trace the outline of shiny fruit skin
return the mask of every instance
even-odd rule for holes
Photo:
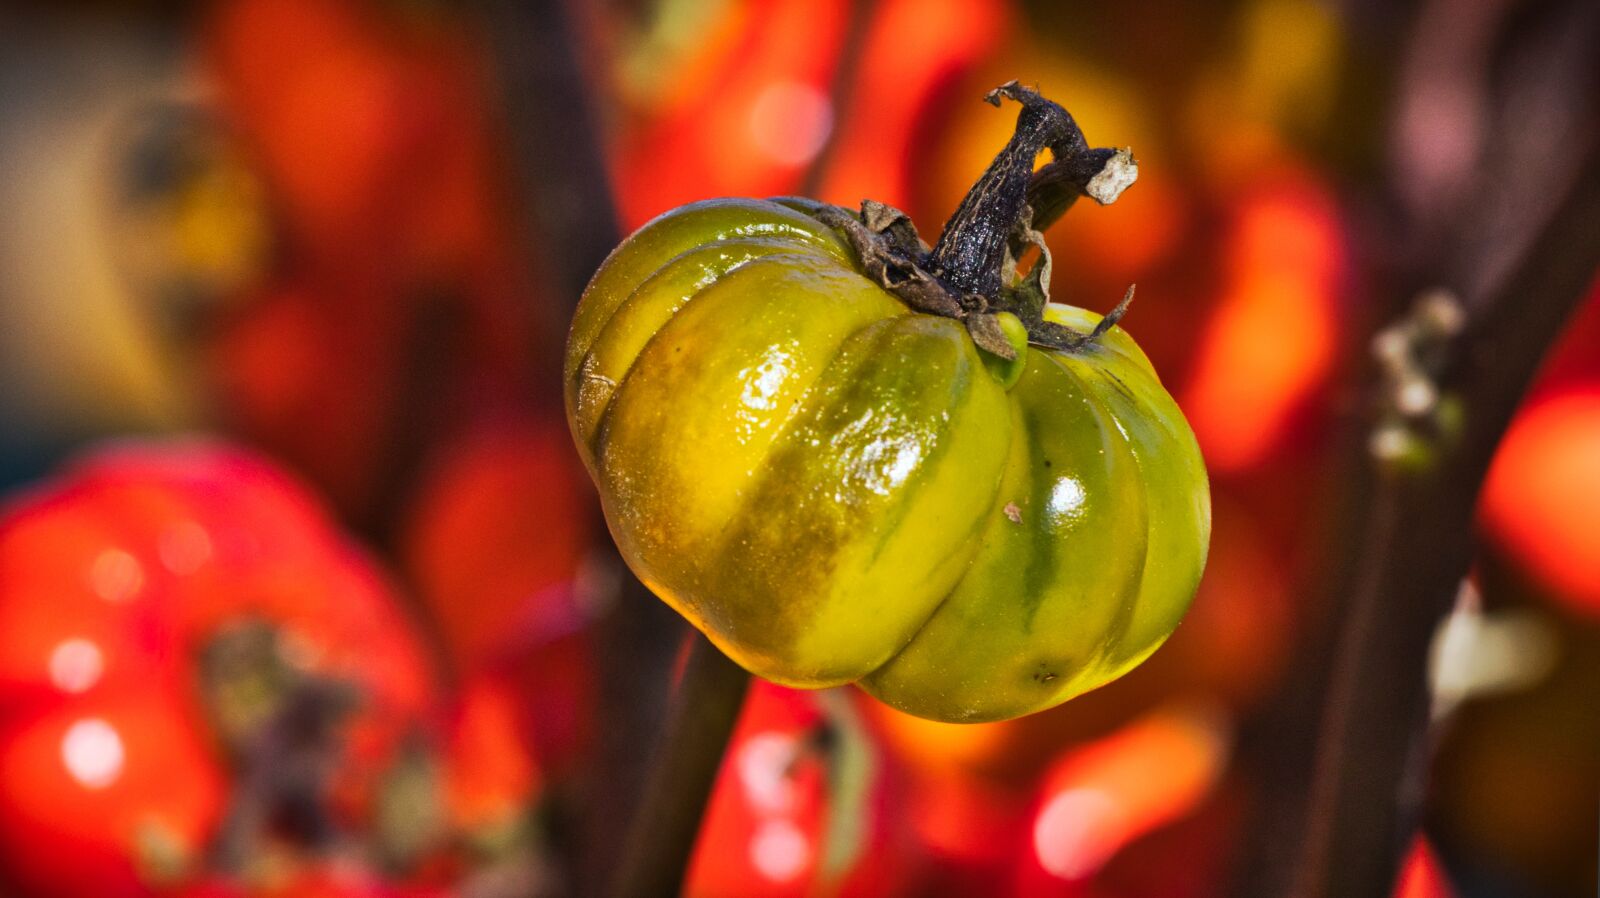
[[[658,217],[615,250],[588,286],[572,323],[564,369],[569,420],[622,553],[639,577],[743,667],[776,683],[815,688],[857,681],[876,697],[911,714],[949,721],[1003,720],[1050,707],[1125,673],[1161,645],[1186,609],[1203,568],[1210,528],[1209,488],[1198,449],[1184,418],[1131,338],[1116,328],[1078,352],[1028,347],[1023,371],[1008,391],[957,320],[914,312],[859,272],[854,255],[828,226],[778,203],[733,198],[695,203]],[[1094,313],[1052,304],[1048,317],[1083,332],[1099,321]]]

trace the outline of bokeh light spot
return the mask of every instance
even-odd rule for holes
[[[1251,199],[1228,236],[1230,268],[1223,296],[1206,329],[1182,403],[1211,468],[1221,471],[1240,471],[1258,463],[1276,447],[1298,405],[1320,384],[1332,364],[1335,346],[1335,287],[1343,256],[1339,222],[1328,194],[1312,184],[1270,191]]]
[[[737,758],[739,778],[749,802],[753,807],[769,813],[785,812],[793,808],[797,800],[794,786],[787,773],[796,758],[796,746],[793,737],[779,732],[770,731],[757,734],[749,739],[740,747]]]
[[[748,122],[751,140],[756,149],[780,164],[798,166],[808,163],[818,154],[828,139],[833,127],[833,111],[831,101],[824,93],[811,85],[794,81],[776,81],[759,93],[751,107]]]
[[[183,575],[192,574],[211,557],[213,549],[212,540],[204,527],[193,521],[183,521],[167,529],[162,535],[159,547],[160,558],[164,566],[174,574]]]
[[[777,882],[787,882],[795,879],[803,872],[809,863],[811,855],[811,843],[795,823],[781,818],[763,822],[753,836],[750,843],[750,860],[755,869],[768,879]]]
[[[89,581],[92,591],[103,600],[119,604],[128,602],[135,598],[144,586],[145,576],[142,566],[134,556],[122,549],[110,548],[99,553],[90,567]]]
[[[1484,487],[1481,512],[1486,528],[1545,584],[1574,609],[1600,615],[1600,528],[1595,527],[1595,510],[1600,507],[1600,384],[1590,384],[1542,399],[1521,412],[1503,440]]]
[[[1061,792],[1047,803],[1036,818],[1033,833],[1034,849],[1041,866],[1052,875],[1068,881],[1085,878],[1103,866],[1120,844],[1125,827],[1119,807],[1112,797],[1097,789],[1079,788]]]
[[[88,718],[75,722],[65,733],[61,745],[61,757],[66,768],[73,778],[87,788],[97,790],[110,786],[120,777],[125,761],[125,750],[121,737],[115,728],[103,719]]]
[[[51,682],[59,689],[65,692],[76,694],[86,691],[99,681],[104,669],[104,655],[96,644],[84,638],[72,638],[59,643],[51,652],[48,664]]]

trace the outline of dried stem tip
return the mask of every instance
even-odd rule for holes
[[[1031,227],[1041,230],[1061,215],[1078,196],[1088,196],[1103,204],[1112,202],[1137,178],[1137,166],[1129,151],[1089,147],[1074,119],[1064,108],[1013,80],[989,93],[985,100],[997,106],[1004,97],[1022,104],[1014,135],[962,201],[932,252],[932,272],[955,292],[994,298],[1002,286],[1007,247],[1032,207]],[[1054,160],[1035,175],[1034,162],[1041,150],[1048,148]]]

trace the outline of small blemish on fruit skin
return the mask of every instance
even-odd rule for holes
[[[1021,524],[1022,520],[1020,509],[1015,502],[1008,502],[1003,509],[1005,516],[1014,523]]]
[[[1048,684],[1058,677],[1055,673],[1047,670],[1042,670],[1032,675],[1035,682],[1042,684]]]

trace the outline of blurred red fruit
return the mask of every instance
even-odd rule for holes
[[[518,697],[503,681],[481,675],[463,685],[449,725],[445,775],[446,801],[457,829],[489,838],[524,822],[542,784],[542,774],[527,747],[523,744],[518,727]]]
[[[119,898],[152,894],[152,884],[180,876],[205,848],[221,816],[227,788],[226,775],[188,699],[146,684],[125,684],[114,691],[107,688],[38,713],[9,715],[0,729],[0,852],[17,885],[35,896],[99,896]]]
[[[271,185],[297,247],[317,253],[377,250],[372,229],[412,200],[403,180],[436,149],[440,131],[474,107],[461,101],[461,77],[449,78],[453,43],[438,27],[414,27],[374,3],[325,0],[239,0],[218,5],[202,30],[207,60],[221,90],[221,98]]]
[[[905,814],[911,821],[927,867],[914,894],[933,896],[959,896],[990,893],[1008,874],[1015,859],[1015,847],[1027,840],[1029,795],[1024,790],[994,783],[982,777],[961,773],[912,773],[912,787],[907,791]]]
[[[904,797],[892,771],[844,693],[795,691],[757,680],[753,682],[713,791],[689,870],[685,895],[697,898],[775,898],[829,894],[847,898],[895,895],[906,887],[910,873],[909,836],[898,808]]]
[[[296,734],[338,733],[333,743],[312,742],[339,788],[320,795],[336,827],[364,818],[390,758],[434,704],[431,674],[381,573],[331,526],[324,511],[295,482],[255,455],[219,445],[193,441],[113,446],[67,469],[59,482],[16,498],[0,521],[0,843],[5,871],[32,895],[142,895],[163,880],[181,878],[210,845],[226,801],[239,799],[226,782],[268,749],[296,750],[279,721],[298,720]]]
[[[587,755],[595,699],[589,625],[595,610],[586,604],[582,570],[592,537],[592,501],[563,420],[512,420],[473,428],[426,469],[405,514],[400,541],[401,560],[443,634],[456,668],[468,674],[491,671],[519,695],[512,709],[524,738],[554,777]]]
[[[200,328],[216,409],[226,426],[291,461],[332,498],[345,516],[381,529],[392,514],[389,478],[482,416],[522,407],[533,390],[527,349],[558,326],[531,297],[530,262],[508,186],[481,54],[457,15],[364,0],[231,0],[215,5],[201,23],[201,47],[220,109],[271,195],[284,248],[275,270]]]
[[[876,5],[876,13],[865,36],[860,65],[846,109],[835,111],[834,121],[840,130],[817,197],[851,207],[868,197],[909,211],[916,199],[916,182],[922,174],[931,132],[947,123],[955,104],[978,105],[982,90],[968,96],[958,92],[964,77],[999,45],[1011,10],[997,0],[885,0]],[[1004,139],[989,149],[997,153]]]
[[[358,867],[344,867],[322,864],[287,874],[272,883],[250,887],[224,878],[212,879],[188,885],[165,895],[169,898],[451,898],[453,893],[446,890],[422,887],[399,886],[387,883],[370,872]]]
[[[829,85],[849,12],[845,0],[763,0],[742,8],[726,7],[698,25],[704,38],[675,47],[644,42],[625,58],[619,74],[624,95],[634,100],[613,153],[613,172],[625,227],[630,229],[673,207],[710,196],[762,196],[794,192],[801,173],[829,136],[834,120]]]
[[[454,443],[425,474],[409,510],[401,552],[411,577],[440,625],[457,664],[467,669],[534,642],[547,640],[583,625],[583,614],[571,605],[572,584],[591,538],[592,498],[563,420],[476,428]]]

